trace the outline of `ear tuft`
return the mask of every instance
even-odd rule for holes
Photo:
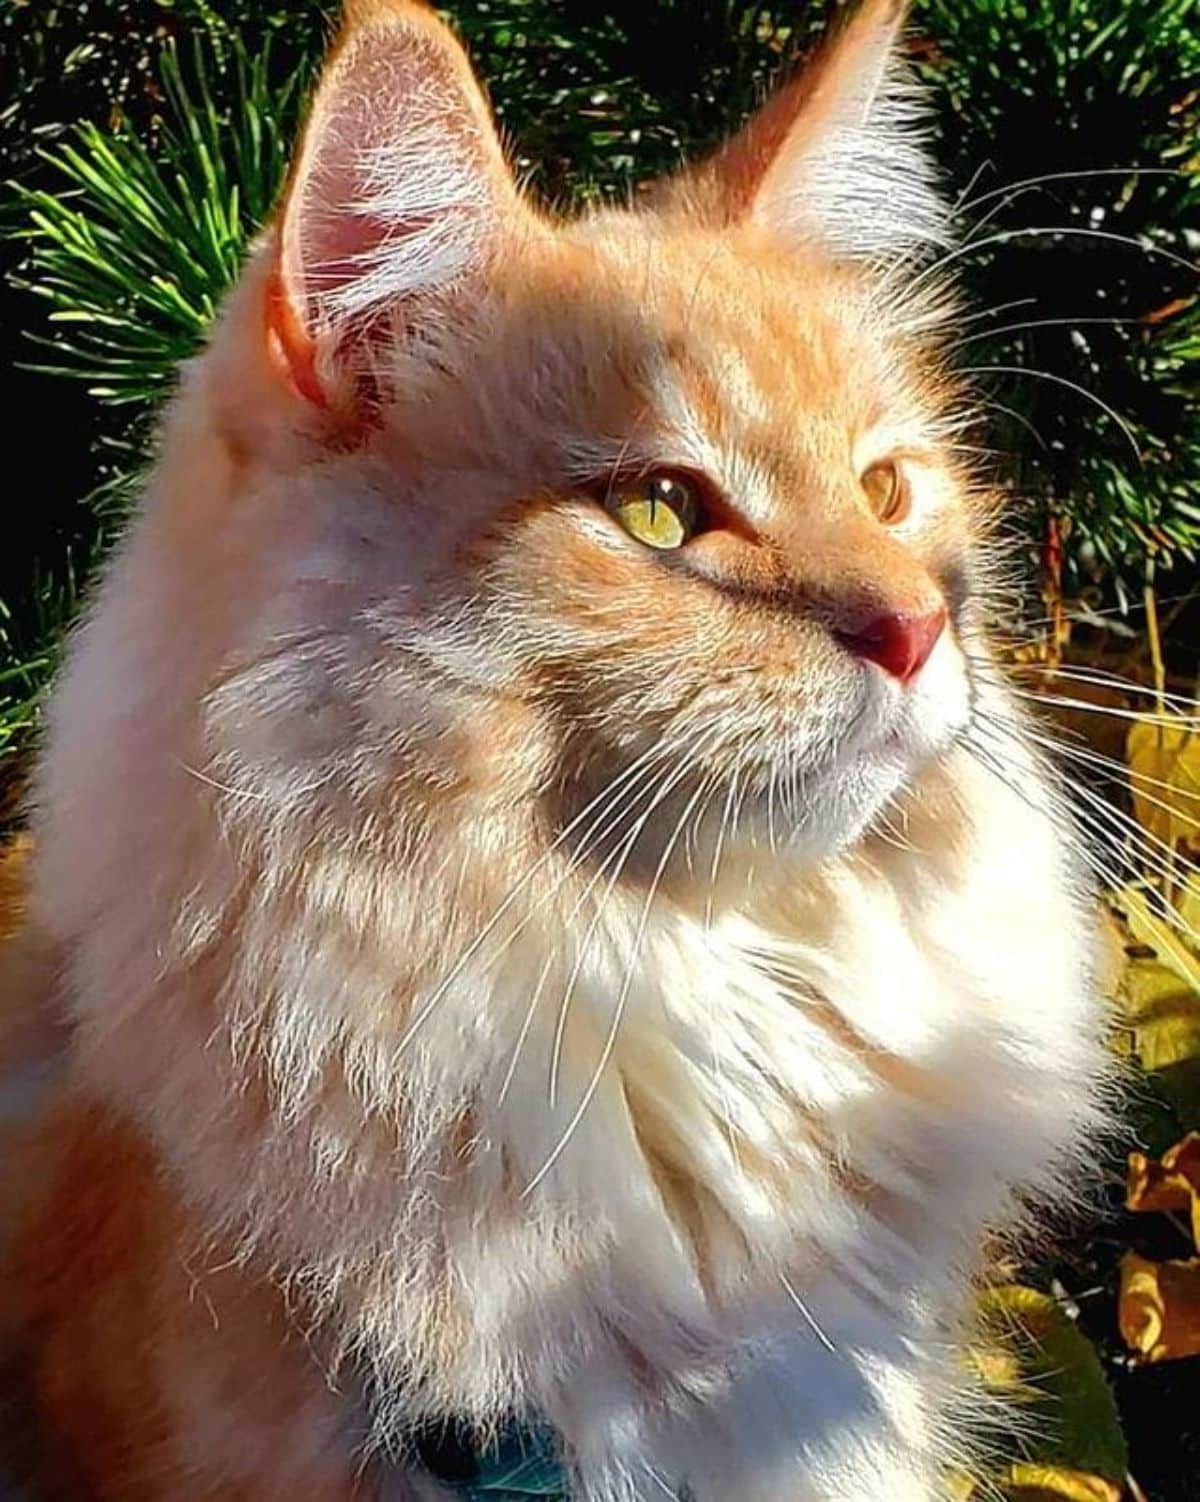
[[[823,245],[838,257],[892,261],[898,256],[916,258],[949,242],[948,213],[938,194],[934,168],[926,149],[924,96],[899,55],[905,8],[901,0],[866,0],[862,6],[695,177],[689,196],[702,213],[715,213],[726,221],[757,220],[793,242]]]
[[[839,256],[873,258],[919,253],[948,244],[948,214],[937,192],[933,164],[926,150],[925,97],[897,52],[904,7],[890,0],[880,7],[866,6],[816,64],[816,75],[808,103],[809,123],[790,147],[781,152],[766,173],[757,197],[757,212],[784,232],[816,234]]]
[[[328,60],[294,169],[278,232],[278,265],[270,328],[300,392],[322,405],[343,385],[353,346],[361,356],[363,332],[381,319],[410,328],[436,304],[443,310],[468,279],[485,271],[519,202],[483,97],[459,42],[431,10],[408,0],[350,0],[341,35]]]

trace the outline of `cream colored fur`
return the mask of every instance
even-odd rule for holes
[[[418,300],[369,335],[384,416],[365,441],[343,442],[279,376],[259,330],[278,243],[268,235],[205,355],[184,374],[154,480],[75,643],[55,698],[37,792],[34,910],[64,955],[76,1079],[143,1125],[204,1217],[314,1302],[324,1329],[371,1377],[378,1438],[451,1414],[491,1426],[515,1411],[540,1416],[559,1434],[581,1502],[646,1502],[684,1487],[694,1502],[932,1502],[943,1463],[970,1450],[957,1352],[984,1230],[1013,1222],[1024,1195],[1049,1193],[1096,1118],[1097,1033],[1087,901],[1015,711],[991,670],[976,600],[906,691],[833,647],[818,616],[768,623],[667,571],[636,596],[606,581],[643,566],[591,501],[541,505],[616,460],[647,453],[705,472],[767,529],[806,491],[750,440],[766,424],[794,467],[834,497],[851,432],[857,469],[897,447],[914,452],[914,513],[896,539],[827,525],[830,579],[898,578],[910,544],[978,562],[983,545],[945,436],[955,420],[867,272],[751,228],[743,233],[614,213],[569,226],[508,225],[503,272],[455,302],[467,265],[424,225],[406,297],[426,297],[433,245],[448,269],[436,310]],[[970,727],[981,706],[1013,727],[1004,778],[972,753]],[[371,306],[400,294],[386,245],[366,266]],[[372,139],[373,209],[448,201],[380,186]],[[327,342],[317,368],[332,382],[344,352]],[[361,312],[359,285],[320,304]]]

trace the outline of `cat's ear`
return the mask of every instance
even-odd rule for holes
[[[274,353],[298,392],[320,407],[342,406],[362,381],[381,328],[401,337],[435,315],[443,317],[491,263],[522,206],[483,95],[460,43],[432,10],[414,0],[347,0],[342,31],[325,66],[275,230],[275,263],[268,309],[268,332]]]
[[[822,244],[839,257],[887,259],[946,244],[948,215],[937,193],[933,166],[925,148],[920,95],[899,54],[906,7],[903,0],[865,0],[855,12],[711,159],[667,189],[677,203],[724,223],[759,220],[790,242]]]

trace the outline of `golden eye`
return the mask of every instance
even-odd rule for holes
[[[701,508],[695,489],[685,480],[674,475],[652,474],[625,489],[616,491],[606,502],[606,508],[630,536],[649,547],[659,550],[673,550],[682,547],[702,526]]]
[[[888,524],[899,522],[907,515],[909,508],[909,485],[900,463],[894,460],[887,460],[873,465],[864,472],[860,482],[868,501],[879,520]]]

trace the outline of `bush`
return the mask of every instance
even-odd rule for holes
[[[1200,535],[1200,319],[1194,261],[1200,251],[1200,163],[1195,140],[1200,119],[1200,9],[1195,0],[1080,0],[1071,4],[1040,4],[1033,0],[927,0],[919,14],[935,44],[925,65],[940,102],[940,151],[947,173],[965,196],[961,211],[970,242],[961,262],[975,300],[1012,331],[989,333],[987,323],[965,337],[966,362],[995,375],[988,383],[1013,410],[994,409],[993,439],[1013,456],[1010,480],[1032,502],[1042,527],[1053,517],[1067,532],[1065,585],[1073,594],[1102,583],[1124,600],[1140,589],[1146,569],[1194,559]]]
[[[1200,202],[1194,135],[1200,106],[1190,81],[1200,74],[1199,0],[919,0],[915,54],[936,98],[939,153],[968,238],[954,258],[980,311],[962,335],[963,363],[978,371],[990,406],[998,472],[1025,502],[1018,514],[1043,562],[1043,592],[1127,603],[1155,573],[1193,556],[1200,533],[1200,318],[1188,231]],[[1,727],[26,726],[79,574],[86,575],[144,454],[152,415],[179,358],[194,348],[279,184],[306,77],[328,27],[319,4],[265,5],[239,0],[66,0],[53,5],[14,4],[2,19],[15,85],[0,125],[20,185],[3,206],[9,268],[5,328],[31,327],[44,346],[19,355],[42,375],[8,374],[21,431],[34,431],[47,404],[75,429],[68,454],[35,456],[44,475],[33,558],[0,564]],[[573,0],[569,25],[553,0],[462,0],[451,8],[490,82],[497,108],[537,189],[554,202],[625,193],[714,140],[760,98],[773,73],[806,45],[822,16],[724,0]],[[38,317],[31,296],[49,305],[50,324]],[[81,376],[87,400],[60,381]]]

